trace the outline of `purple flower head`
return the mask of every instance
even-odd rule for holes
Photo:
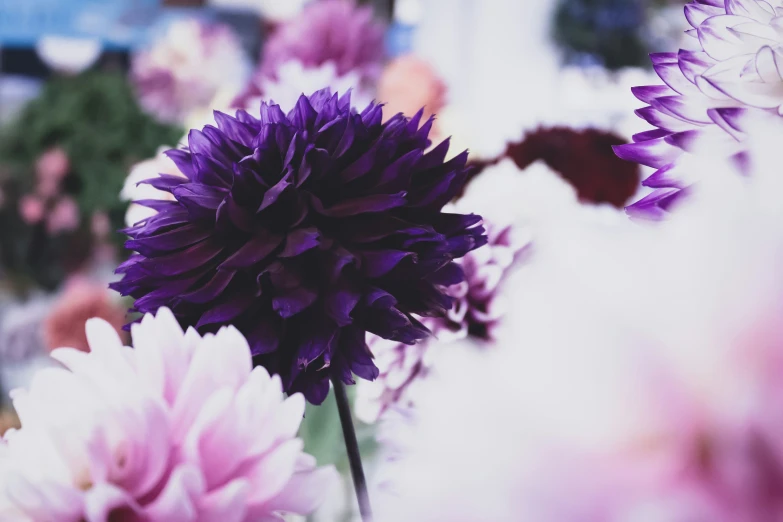
[[[652,195],[628,208],[632,214],[656,219],[666,214],[666,207],[673,195],[694,182],[692,170],[683,165],[685,157],[691,154],[718,154],[736,161],[742,173],[745,131],[744,117],[748,115],[779,117],[783,108],[783,23],[781,0],[695,0],[685,6],[685,15],[692,28],[686,33],[698,40],[699,50],[680,50],[676,53],[659,53],[651,55],[653,67],[665,85],[636,87],[633,91],[637,98],[648,105],[635,113],[657,128],[634,136],[634,143],[614,147],[619,157],[658,169],[642,184],[655,190]]]
[[[372,81],[379,76],[385,54],[384,47],[384,26],[373,20],[372,8],[368,7],[357,8],[351,0],[323,0],[314,2],[307,6],[300,16],[280,27],[265,45],[260,73],[262,77],[276,78],[279,67],[288,61],[297,60],[307,67],[318,67],[328,62],[334,62],[338,76],[342,76],[352,71],[358,72],[364,81]]]
[[[371,380],[379,374],[365,341],[366,332],[409,345],[428,336],[429,330],[413,316],[443,317],[455,301],[443,289],[463,281],[463,270],[454,261],[486,242],[480,216],[441,212],[443,207],[460,191],[468,175],[467,151],[444,163],[449,144],[448,139],[427,152],[432,118],[421,125],[421,111],[410,120],[399,113],[383,124],[381,104],[370,104],[360,115],[350,109],[350,94],[339,97],[326,88],[309,96],[303,96],[286,116],[277,105],[261,104],[260,120],[239,109],[235,118],[216,111],[216,125],[190,131],[187,148],[167,153],[186,177],[162,175],[144,182],[173,196],[174,201],[152,200],[140,202],[158,212],[125,231],[131,238],[125,245],[136,253],[116,270],[125,276],[111,287],[137,299],[134,309],[145,313],[167,305],[183,326],[193,326],[203,334],[233,323],[247,338],[256,362],[282,377],[286,392],[300,391],[313,403],[321,403],[327,395],[331,375],[353,384],[352,373]]]
[[[487,223],[488,243],[485,247],[469,253],[459,262],[465,274],[465,280],[448,288],[447,293],[456,301],[445,317],[425,318],[421,321],[433,332],[433,337],[426,342],[411,346],[370,335],[369,341],[380,371],[379,378],[373,382],[362,382],[359,387],[356,406],[356,412],[360,419],[369,423],[375,422],[383,413],[391,408],[408,408],[414,403],[408,388],[419,380],[425,378],[430,371],[433,343],[446,343],[470,337],[482,341],[492,340],[495,329],[505,314],[506,308],[499,291],[504,280],[529,243],[517,241],[510,226],[498,227]]]

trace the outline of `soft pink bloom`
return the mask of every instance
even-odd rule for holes
[[[374,18],[372,7],[366,6],[357,6],[355,0],[319,0],[310,3],[300,15],[279,26],[264,45],[263,54],[258,73],[262,77],[276,78],[280,67],[289,61],[296,60],[306,68],[319,67],[330,61],[335,65],[337,76],[343,76],[351,72],[358,73],[362,82],[372,84],[378,77],[385,54],[384,43],[385,26]]]
[[[45,151],[38,159],[35,166],[38,185],[37,184],[36,192],[43,197],[48,198],[56,196],[59,191],[61,182],[68,173],[70,166],[70,161],[65,151],[62,148],[56,147]]]
[[[124,347],[112,325],[94,318],[86,324],[91,353],[65,348],[52,351],[52,356],[66,367],[40,370],[27,390],[17,390],[11,394],[23,428],[7,432],[0,447],[0,520],[25,521],[102,522],[107,520],[166,521],[281,521],[283,513],[310,514],[328,493],[335,471],[331,468],[316,468],[314,458],[302,452],[302,441],[295,437],[304,413],[304,399],[298,393],[286,399],[282,394],[280,379],[260,367],[253,369],[247,341],[232,326],[202,337],[191,329],[184,333],[169,309],[161,308],[156,317],[149,315],[131,329],[135,348]]]
[[[40,198],[30,195],[24,195],[19,202],[19,211],[22,218],[27,224],[33,225],[39,222],[43,219],[45,211],[45,204]]]
[[[104,212],[95,212],[91,218],[91,228],[93,235],[102,239],[108,237],[112,232],[111,222],[109,216]]]
[[[67,232],[75,230],[79,226],[80,220],[79,209],[76,202],[73,198],[66,196],[62,196],[54,205],[52,209],[47,216],[46,223],[47,230],[49,234],[56,234],[62,232]]]

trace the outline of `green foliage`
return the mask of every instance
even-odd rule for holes
[[[92,72],[74,77],[57,77],[47,83],[40,96],[25,107],[16,120],[0,132],[0,163],[11,169],[11,174],[25,186],[31,186],[34,180],[33,167],[36,158],[50,147],[61,146],[70,158],[72,171],[80,181],[78,189],[74,195],[83,216],[88,216],[99,210],[108,211],[117,225],[121,225],[121,218],[125,205],[118,197],[129,168],[136,162],[154,155],[159,146],[176,143],[183,133],[182,128],[158,123],[140,109],[124,74]]]
[[[90,225],[91,216],[98,211],[107,212],[115,230],[123,227],[127,203],[120,200],[119,195],[130,167],[136,162],[153,156],[161,145],[176,144],[183,132],[182,128],[158,123],[140,109],[123,73],[91,72],[75,77],[55,77],[46,84],[40,96],[27,104],[15,120],[0,129],[0,182],[2,186],[2,204],[0,208],[0,261],[15,286],[22,289],[38,286],[54,290],[70,272],[79,268],[89,257],[93,241]],[[34,191],[36,182],[35,163],[40,154],[55,146],[63,148],[70,160],[70,170],[61,187],[62,192],[77,202],[81,216],[81,224],[75,231],[50,235],[42,223],[30,225],[21,220],[18,210],[20,198]],[[120,234],[113,234],[118,246],[123,239]]]

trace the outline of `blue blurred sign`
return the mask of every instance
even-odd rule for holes
[[[54,36],[98,39],[108,48],[130,48],[141,44],[145,39],[147,31],[159,12],[160,0],[0,0],[0,46],[23,47],[33,46],[43,36]]]
[[[413,39],[415,35],[416,27],[412,25],[405,24],[398,22],[393,22],[387,31],[386,36],[386,50],[388,55],[392,58],[406,54],[412,51],[413,45]]]

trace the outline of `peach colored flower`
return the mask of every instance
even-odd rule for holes
[[[60,297],[49,312],[43,323],[43,330],[44,342],[47,349],[51,350],[61,347],[68,347],[83,351],[89,351],[88,340],[83,326],[89,318],[100,318],[109,323],[121,337],[126,341],[126,335],[122,330],[125,320],[125,308],[113,300],[113,296],[104,285],[80,279],[69,283]]]
[[[387,104],[384,112],[387,118],[401,112],[411,118],[421,107],[425,107],[425,117],[437,113],[444,107],[447,88],[445,84],[430,64],[424,60],[413,55],[406,55],[396,59],[386,66],[379,81],[378,88],[378,99]]]

